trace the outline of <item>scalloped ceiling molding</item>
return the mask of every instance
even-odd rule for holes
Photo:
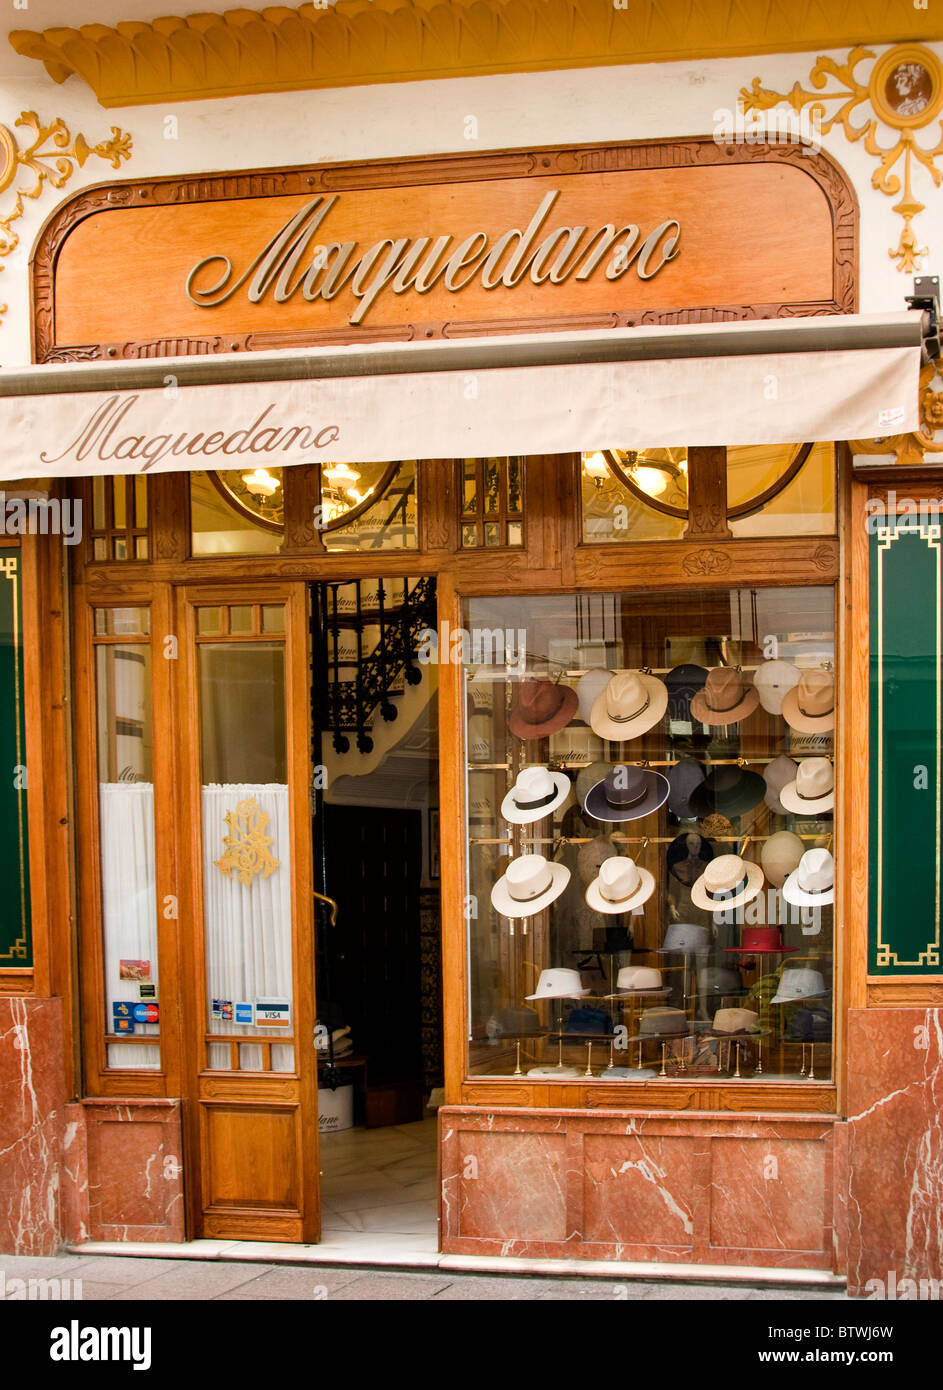
[[[932,12],[896,0],[703,0],[559,0],[339,0],[333,8],[316,4],[161,18],[151,21],[12,32],[9,39],[17,53],[41,61],[56,83],[79,74],[104,107],[371,83],[614,64],[707,58],[943,38],[943,26]]]

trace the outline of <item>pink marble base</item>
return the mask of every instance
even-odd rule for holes
[[[121,1102],[94,1099],[82,1102],[87,1139],[87,1227],[89,1240],[181,1242],[185,1239],[180,1101],[153,1099]],[[81,1220],[81,1204],[76,1205]]]
[[[51,1256],[61,1245],[59,1173],[64,1120],[65,1091],[60,1000],[23,997],[0,997],[0,1216],[0,1252],[21,1255]]]
[[[747,1265],[834,1270],[842,1268],[833,1235],[835,1119],[828,1116],[792,1116],[606,1112],[513,1110],[487,1111],[467,1106],[440,1110],[442,1248],[445,1253]]]
[[[892,1271],[898,1290],[903,1279],[943,1279],[943,1009],[891,1009],[851,1010],[848,1016],[847,1053],[849,1058],[848,1115],[848,1197],[843,1217],[848,1238],[848,1292],[862,1297],[876,1292],[869,1279],[888,1285]]]

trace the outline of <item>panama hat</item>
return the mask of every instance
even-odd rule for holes
[[[777,992],[770,1002],[775,1003],[786,1003],[809,998],[819,998],[827,995],[830,991],[826,988],[823,975],[818,971],[797,966],[787,967],[782,972]]]
[[[830,759],[823,757],[806,758],[799,763],[795,780],[783,787],[780,793],[780,799],[786,811],[802,816],[813,816],[832,811],[834,807],[834,772]]]
[[[719,813],[729,818],[739,817],[760,804],[764,797],[765,785],[763,778],[757,773],[737,765],[722,764],[713,767],[701,786],[693,791],[690,799],[696,815],[700,817],[712,813]]]
[[[806,851],[796,869],[788,877],[783,886],[783,897],[792,905],[813,907],[830,905],[834,902],[834,860],[830,852],[822,847]]]
[[[709,927],[702,924],[693,924],[673,922],[668,925],[662,946],[658,948],[658,954],[708,954],[712,948],[712,936]]]
[[[667,868],[677,881],[689,887],[700,877],[704,870],[704,866],[714,858],[714,849],[710,841],[695,831],[688,831],[678,835],[668,847],[666,855]]]
[[[764,797],[765,803],[775,814],[782,815],[787,814],[780,798],[782,788],[796,779],[798,765],[793,759],[785,755],[780,755],[768,764],[763,775],[766,786]]]
[[[681,758],[667,773],[669,785],[668,808],[672,815],[680,819],[696,817],[697,813],[692,807],[691,802],[692,794],[705,782],[705,767],[694,758]]]
[[[833,672],[817,668],[802,674],[797,685],[784,696],[782,708],[783,717],[792,729],[805,733],[818,733],[835,729],[835,688]]]
[[[667,799],[670,789],[667,778],[649,769],[619,764],[613,767],[606,777],[594,786],[587,795],[584,806],[587,815],[600,821],[617,822],[639,819],[657,810]]]
[[[762,845],[760,860],[766,878],[776,888],[781,888],[789,875],[796,869],[804,853],[804,845],[800,837],[790,831],[779,831],[770,836]]]
[[[647,901],[655,890],[654,876],[647,870],[638,867],[630,857],[620,855],[606,859],[601,865],[598,876],[586,889],[585,900],[593,910],[603,913],[612,914],[628,912]]]
[[[588,994],[589,990],[583,987],[579,971],[565,968],[555,968],[541,970],[535,993],[524,997],[528,1000],[536,1000],[546,998],[581,998]]]
[[[578,702],[576,692],[568,686],[543,679],[525,679],[521,684],[518,700],[508,719],[508,728],[518,737],[525,740],[548,736],[559,731],[568,725],[576,711]]]
[[[587,885],[597,877],[601,866],[604,861],[617,856],[620,852],[607,836],[599,835],[580,846],[577,855],[577,871],[582,884]]]
[[[784,696],[799,683],[801,673],[798,668],[791,663],[777,659],[764,662],[754,673],[754,686],[757,691],[761,705],[768,712],[774,715],[781,715]]]
[[[756,1033],[760,1031],[759,1015],[752,1010],[736,1007],[718,1009],[714,1016],[711,1031],[714,1035],[731,1036]]]
[[[601,737],[614,742],[628,741],[642,735],[654,727],[664,717],[668,700],[668,690],[660,679],[643,671],[628,671],[614,674],[592,705],[590,722],[592,730]]]
[[[691,699],[691,714],[693,719],[708,726],[721,727],[736,723],[752,714],[759,704],[759,697],[755,689],[748,685],[739,669],[730,667],[718,667],[708,673],[704,689]]]
[[[618,990],[634,991],[658,989],[662,988],[662,975],[660,970],[649,967],[631,965],[620,969],[617,976],[616,985]]]
[[[665,685],[668,691],[668,712],[670,720],[681,721],[691,721],[691,701],[695,695],[703,689],[708,676],[707,668],[692,664],[683,664],[670,670],[665,678]]]
[[[764,878],[762,869],[758,864],[744,860],[736,855],[728,854],[714,858],[691,889],[691,898],[695,906],[707,911],[720,912],[743,905],[753,900],[762,889]]]
[[[562,864],[548,862],[542,855],[528,854],[511,861],[506,871],[493,886],[491,893],[492,906],[505,917],[522,918],[534,915],[548,906],[565,890],[570,878],[570,869]]]
[[[532,823],[550,814],[565,802],[571,790],[571,783],[564,773],[550,771],[546,766],[536,765],[521,769],[513,786],[502,801],[501,816],[510,823],[523,825]]]
[[[725,952],[745,955],[754,955],[773,954],[780,955],[792,953],[799,948],[793,947],[784,947],[782,939],[782,933],[779,927],[762,926],[743,929],[741,945],[734,947],[726,947]]]
[[[605,689],[614,673],[604,668],[595,668],[586,672],[579,680],[576,687],[579,716],[585,724],[590,725],[593,706],[597,698]]]

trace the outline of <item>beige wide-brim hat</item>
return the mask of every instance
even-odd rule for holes
[[[799,683],[801,674],[798,668],[791,663],[778,659],[765,662],[757,668],[754,674],[754,687],[757,691],[762,707],[768,712],[774,715],[781,715],[784,696]]]
[[[744,860],[736,855],[722,855],[711,861],[700,878],[696,881],[691,890],[692,903],[703,910],[714,913],[723,912],[743,905],[753,900],[762,889],[764,881],[763,871],[759,864]]]
[[[586,672],[577,683],[576,689],[579,716],[585,724],[590,725],[593,706],[596,700],[605,689],[614,674],[610,670],[602,668],[595,668]]]
[[[598,876],[586,887],[585,902],[595,911],[606,914],[628,913],[651,898],[655,888],[654,876],[647,870],[638,867],[630,857],[620,855],[606,859],[601,865]]]
[[[577,970],[566,968],[549,968],[541,971],[535,993],[524,997],[528,1000],[537,1000],[547,998],[582,998],[590,992],[588,988],[583,987],[580,974]]]
[[[782,708],[782,715],[788,725],[796,731],[806,733],[823,733],[834,729],[836,717],[834,676],[832,672],[817,668],[803,673],[798,684],[784,696]]]
[[[668,702],[668,689],[660,679],[642,671],[628,671],[615,674],[593,703],[590,719],[591,728],[599,736],[612,742],[623,742],[639,737],[653,728],[664,717]]]
[[[799,763],[795,780],[782,787],[779,796],[783,807],[792,814],[809,817],[831,812],[834,807],[834,770],[828,757],[807,758]]]
[[[501,816],[510,823],[524,825],[533,823],[549,815],[565,803],[571,791],[571,783],[565,773],[551,771],[542,764],[521,769],[514,784],[502,801]]]
[[[830,852],[823,847],[806,851],[795,870],[786,880],[782,890],[784,899],[792,905],[810,907],[828,906],[834,902],[834,860]]]
[[[791,758],[785,755],[780,755],[767,765],[764,775],[766,790],[764,797],[765,803],[776,815],[787,814],[779,798],[783,786],[795,781],[798,769],[797,763]]]
[[[751,715],[759,705],[759,693],[748,683],[739,669],[731,667],[718,667],[709,672],[704,688],[692,698],[690,707],[692,720],[713,727],[724,727],[737,723]]]
[[[781,888],[790,874],[796,869],[805,851],[805,846],[799,836],[790,831],[779,831],[770,836],[762,845],[760,860],[766,878],[776,888]]]
[[[491,902],[496,911],[508,918],[525,918],[536,914],[548,906],[563,893],[570,879],[570,869],[562,864],[549,862],[539,855],[527,854],[510,862],[505,872],[494,885],[491,892]]]

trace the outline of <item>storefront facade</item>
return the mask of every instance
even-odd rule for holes
[[[101,38],[15,37],[15,49],[69,84],[31,77],[31,103],[46,117],[58,101],[75,163],[70,188],[13,218],[2,402],[8,502],[28,485],[82,521],[73,536],[7,533],[10,910],[0,971],[0,1249],[45,1254],[66,1243],[200,1239],[316,1244],[321,1236],[318,1082],[324,1058],[308,1042],[325,1020],[326,933],[342,929],[352,879],[387,881],[370,913],[420,899],[427,922],[425,1000],[360,1002],[378,1077],[374,1104],[401,1105],[404,1077],[381,1071],[413,1008],[426,1040],[414,1074],[439,1096],[439,1249],[448,1256],[754,1267],[846,1275],[852,1293],[872,1279],[939,1278],[941,489],[932,287],[907,311],[921,260],[935,269],[934,194],[924,150],[943,101],[943,38],[920,11],[861,34],[773,34],[649,47],[612,29],[586,56],[551,27],[510,64],[472,62],[467,31],[415,69],[264,71],[261,18],[251,81],[244,34],[227,61],[207,28],[199,86],[189,86],[166,34],[163,80],[141,61],[142,32],[123,68]],[[432,709],[437,757],[420,829],[367,831],[336,793]],[[782,114],[781,96],[817,64],[838,92],[869,103],[885,165],[840,120],[756,130],[735,114],[742,89],[758,112]],[[387,953],[387,994],[414,988],[396,973],[417,943],[366,933],[356,950]],[[117,108],[111,139],[93,147],[104,105]],[[885,188],[898,158],[903,202],[892,210]],[[9,192],[27,167],[11,134]],[[310,13],[296,35],[299,52],[322,20]],[[338,928],[327,927],[322,897],[342,903]]]

